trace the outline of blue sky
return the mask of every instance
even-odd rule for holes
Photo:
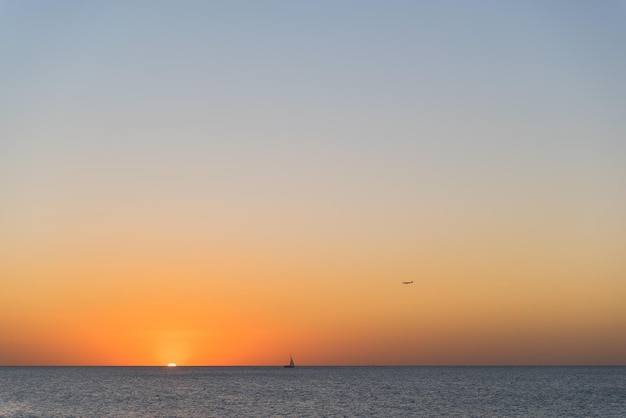
[[[455,190],[453,183],[511,182],[522,191],[552,180],[582,187],[581,196],[593,198],[591,190],[606,188],[602,197],[612,200],[622,185],[626,104],[624,2],[473,2],[135,2],[94,3],[66,2],[2,2],[2,55],[3,163],[12,187],[20,189],[27,167],[54,175],[72,168],[106,174],[109,167],[132,174],[165,159],[175,168],[189,160],[213,162],[216,172],[259,179],[291,170],[290,176],[315,186],[312,173],[319,171],[344,182],[342,187],[355,188],[371,175],[383,185],[405,189],[427,178],[426,190]],[[199,174],[211,176],[211,168],[203,167]]]

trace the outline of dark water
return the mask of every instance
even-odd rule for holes
[[[552,417],[626,417],[626,367],[299,367],[292,369],[277,367],[180,367],[173,369],[161,367],[0,367],[0,417],[29,417],[34,416],[75,417],[177,417],[210,416],[220,417],[313,416],[468,416],[511,417],[515,416]]]

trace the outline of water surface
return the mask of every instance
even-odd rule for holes
[[[626,367],[297,367],[293,369],[276,367],[0,367],[0,416],[7,417],[100,417],[107,416],[114,417],[291,416],[303,417],[318,416],[427,416],[572,417],[626,417]]]

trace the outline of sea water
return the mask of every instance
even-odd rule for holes
[[[438,417],[452,416],[525,417],[626,417],[626,367],[297,367],[293,369],[276,367],[0,367],[0,417],[259,417],[282,416],[307,417],[321,416]]]

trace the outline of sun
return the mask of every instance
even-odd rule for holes
[[[176,363],[169,363],[168,362],[167,367],[175,367],[177,366]]]

